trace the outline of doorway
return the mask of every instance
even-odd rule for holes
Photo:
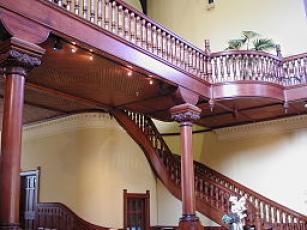
[[[38,197],[39,179],[40,170],[39,168],[36,170],[26,171],[20,173],[21,179],[21,183],[20,190],[21,188],[20,197],[20,220],[21,228],[25,230],[34,230],[35,228],[35,216],[36,206],[38,201]]]
[[[124,190],[124,229],[129,230],[149,230],[150,228],[150,194],[148,190],[144,193],[128,193],[127,190]]]

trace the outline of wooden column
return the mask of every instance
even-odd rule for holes
[[[186,103],[174,107],[170,110],[172,117],[174,120],[180,123],[180,128],[181,166],[181,179],[182,201],[182,216],[180,220],[179,229],[185,229],[183,230],[192,229],[202,229],[199,219],[196,215],[196,208],[194,188],[194,167],[193,163],[192,140],[192,125],[193,120],[198,120],[201,110],[197,107],[191,104]]]
[[[16,38],[12,38],[0,46],[0,63],[1,71],[5,79],[4,105],[3,114],[3,118],[1,134],[0,176],[0,229],[13,230],[19,229],[19,210],[20,188],[20,162],[21,156],[22,134],[23,101],[24,99],[24,84],[27,73],[35,66],[39,65],[41,62],[41,57],[44,51],[44,50],[35,45]]]

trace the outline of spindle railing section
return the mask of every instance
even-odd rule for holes
[[[229,81],[244,80],[252,80],[268,82],[279,84],[287,86],[292,85],[302,84],[307,82],[307,53],[286,58],[282,58],[279,52],[277,56],[262,52],[248,51],[226,51],[210,54],[210,46],[209,41],[205,41],[205,50],[201,50],[178,36],[164,27],[130,6],[126,3],[120,0],[45,0],[55,4],[116,35],[156,56],[156,57],[165,61],[186,72],[191,76],[212,83],[221,83]]]
[[[205,175],[221,185],[226,188],[240,194],[241,196],[245,196],[259,211],[260,216],[264,223],[270,223],[274,227],[278,229],[285,229],[289,230],[300,229],[307,229],[307,217],[290,209],[279,204],[255,192],[231,179],[204,165],[199,163],[195,162],[195,169],[197,172],[197,174]]]
[[[213,207],[218,209],[225,213],[229,212],[229,204],[228,199],[230,195],[241,196],[245,196],[247,199],[249,208],[248,215],[249,216],[248,223],[256,224],[258,220],[264,228],[274,228],[280,230],[307,230],[307,217],[266,198],[263,196],[232,180],[202,164],[195,162],[194,164],[195,176],[195,185],[196,197],[201,200],[208,203]],[[132,112],[126,111],[127,115],[144,134],[150,142],[170,176],[171,180],[178,186],[180,186],[181,177],[180,168],[180,156],[172,154],[164,140],[151,119],[143,115]]]
[[[49,230],[53,229],[58,230],[109,230],[109,228],[98,226],[87,222],[79,217],[67,207],[60,203],[38,203],[37,205],[35,221],[35,229],[40,230]]]
[[[150,142],[156,153],[159,157],[161,163],[168,172],[170,178],[175,185],[180,189],[181,183],[181,166],[180,159],[173,155],[154,124],[151,119],[141,114],[136,113],[127,111],[125,113],[129,118],[144,134]],[[196,196],[198,201],[205,202],[214,208],[218,210],[223,213],[228,213],[230,209],[228,200],[230,196],[239,196],[239,193],[225,188],[219,184],[202,174],[198,174],[196,170],[195,181],[195,186]],[[257,221],[261,221],[258,217],[257,211],[251,203],[247,201],[248,215],[247,223],[251,224],[255,224]]]

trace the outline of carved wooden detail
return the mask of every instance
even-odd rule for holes
[[[198,107],[191,104],[186,103],[184,104],[178,105],[171,108],[170,111],[172,119],[178,122],[182,122],[193,121],[198,120],[200,117],[201,108],[200,110]]]

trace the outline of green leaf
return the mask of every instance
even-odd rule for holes
[[[248,40],[255,38],[260,36],[260,34],[253,31],[242,31],[242,34],[245,39]]]
[[[268,51],[276,48],[276,44],[274,43],[272,39],[263,38],[265,39],[259,38],[261,39],[257,39],[253,41],[254,49],[254,50],[259,51]]]
[[[237,50],[241,48],[244,43],[244,40],[242,39],[233,39],[228,41],[228,46],[227,50],[231,50],[233,49]]]

